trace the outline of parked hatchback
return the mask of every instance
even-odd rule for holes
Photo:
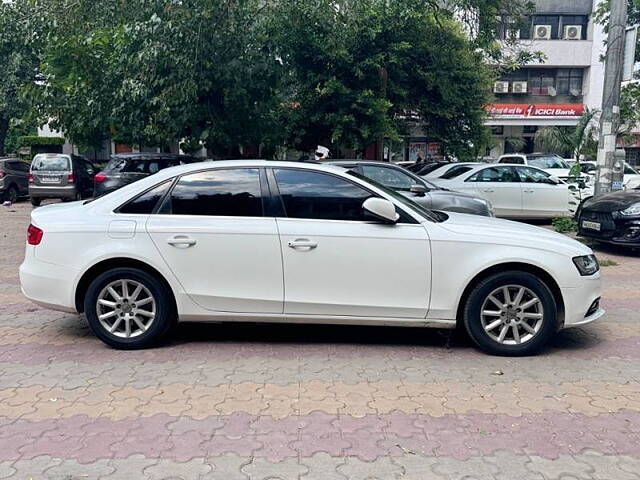
[[[94,169],[91,163],[82,157],[74,155],[55,153],[36,154],[32,162],[29,177],[29,194],[31,198],[31,203],[38,207],[43,199],[60,199],[64,201],[79,200],[92,196],[93,190],[93,181]]]
[[[201,160],[189,156],[163,153],[128,153],[126,154],[116,154],[111,156],[110,160],[104,169],[95,176],[94,181],[94,196],[98,197],[116,190],[128,184],[135,182],[166,168],[196,162]]]
[[[382,186],[393,190],[405,196],[425,208],[488,216],[494,216],[492,205],[489,201],[473,194],[453,191],[437,186],[401,167],[388,163],[369,161],[347,160],[329,162],[330,164],[342,167]]]
[[[14,203],[18,200],[19,197],[28,195],[28,185],[29,165],[16,158],[0,158],[0,199]]]

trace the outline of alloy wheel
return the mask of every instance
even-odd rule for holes
[[[490,338],[498,343],[506,345],[518,345],[529,342],[539,333],[544,321],[544,314],[542,302],[532,290],[520,285],[506,285],[496,289],[488,295],[483,303],[481,311],[481,321],[484,331]]]
[[[112,335],[122,338],[131,338],[144,334],[152,325],[156,316],[156,300],[148,289],[140,282],[129,279],[119,279],[106,285],[99,294],[96,304],[96,310],[99,322],[104,329]]]

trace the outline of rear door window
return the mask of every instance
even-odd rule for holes
[[[237,168],[235,169],[221,169],[199,172],[182,176],[173,189],[170,196],[161,208],[162,213],[169,213],[175,215],[230,216],[245,217],[254,217],[263,216],[263,208],[259,172],[259,168]]]

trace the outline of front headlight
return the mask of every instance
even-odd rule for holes
[[[578,270],[581,276],[589,276],[595,274],[599,269],[599,265],[595,255],[591,254],[592,255],[579,256],[572,259]]]
[[[620,212],[621,215],[630,216],[636,216],[640,215],[640,203],[636,203],[621,211]]]

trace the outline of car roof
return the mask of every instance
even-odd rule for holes
[[[195,159],[197,158],[192,156],[181,154],[164,153],[144,152],[134,152],[130,153],[125,153],[113,154],[109,157],[112,159],[128,159],[147,160],[170,159]]]

